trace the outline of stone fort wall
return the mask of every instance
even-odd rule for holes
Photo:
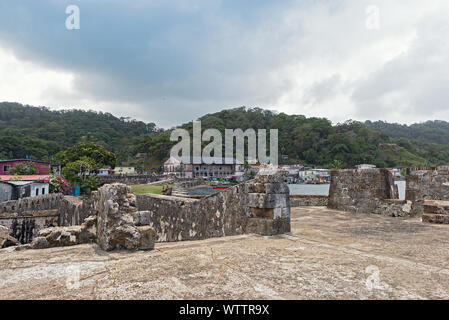
[[[290,195],[290,203],[291,207],[313,206],[328,206],[329,196],[325,195]]]
[[[155,195],[137,195],[137,207],[139,212],[134,215],[137,225],[148,225],[155,229],[157,242],[193,240],[253,233],[268,235],[290,232],[290,205],[288,188],[281,176],[260,176],[254,180],[243,183],[218,193],[199,200],[169,196]]]
[[[407,169],[406,184],[406,200],[413,202],[412,211],[412,215],[422,215],[424,211],[424,201],[429,200],[449,200],[449,166],[441,166],[437,167],[413,167]]]
[[[331,181],[328,207],[332,209],[352,212],[357,213],[371,213],[398,217],[409,216],[411,211],[411,202],[398,200],[398,190],[391,173],[385,169],[350,169],[348,170],[335,170],[331,172]]]

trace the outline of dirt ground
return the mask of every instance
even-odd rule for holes
[[[104,252],[95,245],[82,245],[72,247],[17,251],[12,248],[0,250],[0,299],[7,299],[449,299],[449,226],[424,224],[418,219],[402,219],[371,215],[354,214],[330,210],[322,207],[292,208],[292,234],[272,237],[250,235],[185,242],[156,244],[156,250],[147,252]]]

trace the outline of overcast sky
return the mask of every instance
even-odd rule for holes
[[[325,117],[335,122],[370,119],[406,123],[435,119],[449,120],[449,0],[298,0],[294,1],[236,0],[39,0],[2,0],[0,6],[0,101],[13,101],[33,105],[43,105],[56,109],[78,108],[100,110],[119,116],[128,116],[167,127],[190,121],[204,114],[238,106],[259,107],[294,114]],[[80,10],[80,30],[66,29],[67,5],[77,5]]]

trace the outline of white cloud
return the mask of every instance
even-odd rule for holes
[[[54,104],[54,98],[47,94],[54,92],[72,92],[73,75],[69,73],[62,71],[51,70],[40,66],[32,62],[21,61],[14,57],[12,53],[0,47],[0,80],[0,99],[4,101],[17,101],[34,105],[39,105]]]

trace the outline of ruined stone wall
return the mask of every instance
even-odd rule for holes
[[[250,214],[249,207],[244,207],[248,197],[244,192],[244,185],[238,185],[219,193],[206,197],[200,200],[170,196],[154,195],[137,195],[137,207],[140,212],[137,218],[138,225],[145,225],[147,224],[155,229],[158,242],[164,242],[186,240],[197,240],[209,238],[243,234],[246,232],[247,221]]]
[[[65,196],[60,202],[58,210],[58,226],[77,226],[82,224],[86,218],[94,214],[95,214],[94,203],[92,197],[86,197],[82,199],[69,196]]]
[[[290,202],[288,186],[283,181],[283,174],[258,175],[255,179],[199,200],[161,195],[133,195],[129,186],[122,184],[108,184],[93,192],[90,201],[85,203],[91,216],[86,218],[81,226],[60,226],[41,229],[32,242],[24,247],[37,249],[95,242],[104,250],[124,249],[133,250],[149,250],[154,248],[155,241],[164,242],[168,241],[195,240],[252,233],[263,235],[272,235],[290,232]],[[83,202],[75,201],[71,199],[62,199],[63,211],[83,206]],[[62,218],[63,222],[72,223],[73,220]],[[66,214],[73,217],[74,212]],[[58,210],[54,211],[58,218]],[[6,241],[4,236],[2,241]]]
[[[449,166],[441,166],[439,167],[415,167],[407,169],[406,184],[406,200],[413,202],[412,211],[410,214],[420,216],[424,213],[424,200],[449,200]]]
[[[60,201],[65,197],[61,194],[47,194],[33,197],[24,198],[16,200],[5,201],[0,203],[0,214],[13,213],[22,214],[20,213],[25,213],[25,215],[29,215],[29,212],[33,212],[41,210],[50,210],[59,208]]]
[[[248,233],[256,233],[266,235],[290,232],[290,207],[288,186],[283,183],[283,179],[279,177],[272,177],[260,176],[254,180],[240,184],[216,194],[208,196],[200,200],[178,197],[155,195],[137,195],[137,207],[139,212],[134,215],[138,225],[150,225],[156,232],[156,238],[158,242],[189,240],[198,240],[215,237],[238,235]]]
[[[325,195],[290,195],[290,203],[291,207],[312,206],[328,206],[329,196]]]
[[[0,225],[7,227],[10,231],[10,236],[16,239],[22,244],[31,242],[38,232],[41,229],[58,225],[58,208],[64,196],[60,194],[48,194],[34,197],[19,199],[0,203]]]
[[[18,240],[22,244],[31,242],[41,229],[59,226],[74,226],[81,225],[86,218],[94,213],[92,198],[87,198],[83,200],[73,197],[65,196],[61,194],[48,194],[38,196],[3,202],[0,203],[0,224],[10,229],[10,235]]]
[[[390,172],[385,169],[357,169],[355,170],[340,170],[331,172],[331,181],[328,207],[333,209],[358,213],[368,213],[381,214],[391,216],[410,216],[411,206],[411,201],[398,201],[398,189]]]

